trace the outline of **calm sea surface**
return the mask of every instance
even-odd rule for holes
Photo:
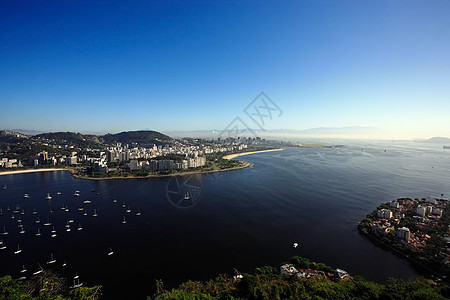
[[[155,279],[162,279],[166,287],[171,287],[187,279],[204,280],[221,273],[231,273],[233,268],[249,273],[254,267],[266,265],[277,266],[296,254],[340,268],[381,283],[391,276],[414,280],[419,275],[408,262],[374,245],[357,232],[357,223],[381,203],[400,197],[450,196],[450,150],[444,150],[441,145],[406,142],[353,142],[340,149],[319,149],[291,148],[281,151],[248,155],[240,158],[252,163],[253,167],[241,170],[185,177],[95,181],[75,179],[68,173],[61,171],[0,176],[0,188],[7,184],[7,190],[0,189],[0,206],[4,214],[0,219],[0,233],[4,225],[9,235],[0,235],[7,248],[0,251],[0,275],[29,276],[38,269],[38,263],[45,268],[53,269],[71,280],[77,273],[87,285],[101,284],[106,298],[142,298],[152,294]],[[51,239],[53,226],[58,236]],[[48,192],[52,195],[52,200],[44,200]],[[24,233],[20,234],[19,223],[23,224]],[[72,196],[76,190],[80,191],[80,197]],[[17,244],[23,252],[16,255]],[[31,199],[24,199],[25,192],[31,195]],[[295,250],[291,245],[295,242],[300,244]],[[23,264],[28,271],[20,274]],[[52,255],[56,262],[48,265]],[[187,192],[190,200],[183,200]],[[18,206],[19,214],[12,213]],[[70,219],[70,232],[66,231]],[[38,227],[42,235],[36,236]],[[99,216],[94,217],[94,208]],[[48,221],[53,225],[44,226]]]

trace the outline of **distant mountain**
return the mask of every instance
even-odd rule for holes
[[[24,129],[14,129],[10,130],[12,131],[24,134],[25,135],[32,136],[30,135],[35,135],[43,133],[45,133],[45,131],[32,130]]]
[[[422,142],[429,143],[433,143],[446,144],[450,144],[450,138],[442,137],[433,137],[429,139]]]
[[[156,131],[145,130],[147,131],[133,131],[123,132],[115,134],[108,134],[98,137],[102,141],[106,144],[120,143],[125,144],[130,144],[135,143],[141,146],[149,146],[154,144],[159,145],[172,142],[173,140],[172,138],[166,135]]]

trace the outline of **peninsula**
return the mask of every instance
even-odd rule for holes
[[[443,280],[448,281],[450,273],[450,217],[449,200],[429,197],[421,199],[401,198],[382,204],[375,210],[369,214],[357,225],[360,232],[368,237],[377,244],[402,256],[427,274]]]

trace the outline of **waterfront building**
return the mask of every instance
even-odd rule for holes
[[[426,197],[425,203],[426,203],[435,204],[433,205],[437,204],[437,202],[436,198],[428,197]]]
[[[399,203],[397,201],[393,200],[391,201],[390,202],[390,207],[395,208],[397,208],[398,210],[399,206]]]
[[[300,272],[291,264],[285,264],[280,267],[280,275],[286,275],[284,274],[290,275],[294,275]]]
[[[392,211],[387,209],[382,209],[377,212],[377,217],[381,219],[388,219],[392,218]]]

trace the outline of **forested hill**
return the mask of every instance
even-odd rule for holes
[[[135,143],[141,146],[150,146],[154,144],[159,145],[169,143],[174,139],[166,135],[156,131],[129,131],[127,132],[123,132],[115,134],[108,134],[98,137],[106,144],[111,144],[115,143],[130,144]]]

